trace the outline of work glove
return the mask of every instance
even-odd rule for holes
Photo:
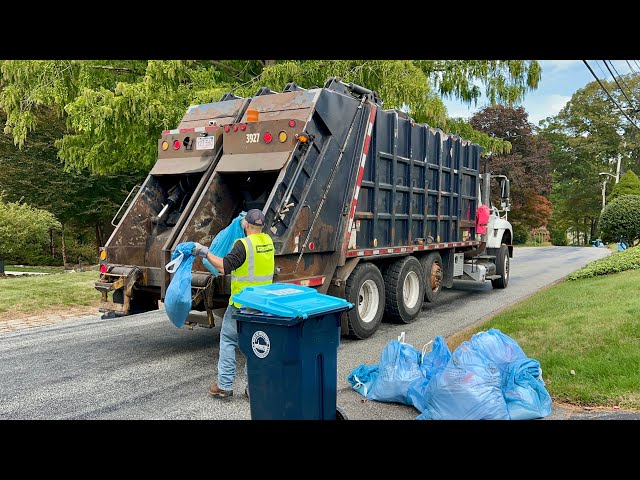
[[[209,252],[208,247],[202,245],[196,242],[195,241],[194,247],[192,250],[192,255],[196,256],[196,255],[204,258],[207,256],[208,250]]]

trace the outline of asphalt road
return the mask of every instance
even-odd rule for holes
[[[220,325],[212,329],[176,329],[163,312],[151,312],[119,319],[103,320],[98,317],[67,321],[60,324],[0,334],[0,419],[250,419],[249,401],[243,395],[246,379],[241,372],[236,381],[234,397],[222,400],[209,397],[208,387],[216,378]],[[419,348],[438,335],[447,336],[483,319],[503,308],[515,303],[588,263],[609,253],[606,249],[566,247],[543,247],[539,248],[516,248],[512,261],[510,283],[506,290],[493,290],[490,284],[455,283],[453,289],[444,291],[438,303],[426,305],[420,318],[409,325],[383,324],[375,335],[365,340],[343,340],[338,350],[338,404],[350,419],[387,420],[414,419],[420,413],[412,407],[368,401],[352,390],[346,379],[350,372],[361,363],[376,364],[386,343],[404,331],[408,342]],[[550,418],[581,418],[577,415],[555,409]],[[242,355],[238,355],[240,373],[244,362]]]

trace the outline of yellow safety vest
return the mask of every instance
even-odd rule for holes
[[[274,258],[274,246],[271,237],[265,233],[253,234],[239,240],[244,244],[246,252],[246,258],[243,264],[235,270],[231,271],[231,296],[241,292],[246,286],[254,286],[268,284],[272,283],[275,265]],[[230,297],[229,304],[238,307],[242,306]]]

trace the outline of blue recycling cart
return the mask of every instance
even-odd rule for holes
[[[294,284],[275,283],[247,288],[233,296],[233,300],[243,305],[234,315],[238,326],[239,348],[246,357],[251,413],[252,420],[325,420],[346,419],[345,415],[337,406],[337,351],[340,341],[340,318],[342,313],[353,308],[352,304],[340,298],[318,293],[315,289]]]

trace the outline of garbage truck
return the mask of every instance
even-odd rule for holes
[[[455,279],[490,283],[500,290],[508,286],[513,233],[507,215],[510,208],[508,178],[493,175],[479,145],[419,122],[400,109],[386,109],[375,91],[330,77],[322,88],[305,89],[291,82],[279,93],[262,86],[253,97],[240,97],[229,91],[216,102],[190,106],[176,129],[163,131],[158,141],[158,159],[142,184],[131,193],[112,222],[116,228],[100,251],[100,278],[94,286],[102,294],[100,310],[106,316],[121,316],[158,309],[172,278],[165,268],[176,245],[190,240],[206,245],[241,212],[257,207],[266,215],[265,231],[272,237],[275,248],[275,281],[314,287],[320,292],[344,298],[357,307],[343,315],[341,334],[361,340],[373,335],[383,320],[409,324],[419,316],[424,302],[436,302],[443,288],[451,288]],[[215,318],[227,306],[230,293],[230,275],[212,275],[198,257],[192,267],[192,310],[186,325],[215,326]]]

